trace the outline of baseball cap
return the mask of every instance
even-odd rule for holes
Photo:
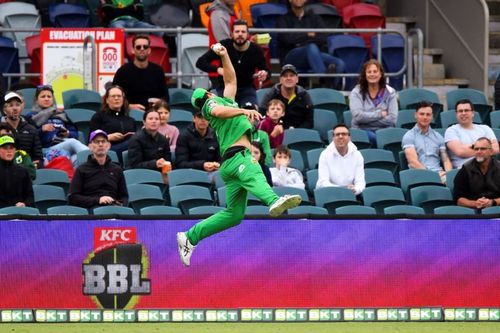
[[[207,92],[207,90],[202,88],[199,88],[195,89],[192,95],[191,102],[194,107],[198,109],[202,109],[200,108],[203,107],[198,105],[198,101],[199,99],[204,97]]]
[[[281,77],[285,72],[290,71],[297,75],[298,73],[295,66],[291,64],[285,64],[282,68],[280,74]]]
[[[89,138],[89,142],[93,141],[93,140],[96,136],[101,135],[105,137],[107,141],[108,137],[108,134],[104,131],[100,129],[98,129],[90,133]]]
[[[18,93],[12,91],[12,92],[7,93],[4,97],[4,101],[7,102],[10,100],[15,98],[22,102],[23,99],[22,98]]]
[[[14,145],[15,144],[15,140],[10,136],[8,135],[3,135],[5,136],[0,137],[0,146],[7,145],[5,144],[10,144]]]

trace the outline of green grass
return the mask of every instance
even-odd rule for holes
[[[390,332],[407,333],[411,332],[420,333],[440,332],[459,333],[465,332],[482,333],[500,332],[500,322],[456,322],[418,323],[412,322],[394,323],[264,323],[201,323],[197,324],[191,323],[165,323],[159,324],[155,323],[109,324],[72,324],[68,323],[62,324],[0,324],[0,333],[70,333],[89,332],[96,333],[107,332],[134,333],[155,333],[162,332],[175,333],[179,332],[200,333],[214,332],[223,333],[265,333],[269,332],[298,333],[306,332],[323,333],[385,333]]]

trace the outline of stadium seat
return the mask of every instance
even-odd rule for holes
[[[389,150],[370,148],[372,149],[363,149],[359,150],[362,155],[364,159],[364,168],[376,168],[385,169],[391,171],[394,175],[398,171],[399,165],[396,161],[392,152],[388,151]]]
[[[277,18],[287,13],[287,6],[283,4],[273,3],[258,3],[250,6],[250,9],[254,28],[275,28]],[[277,58],[277,33],[270,33],[271,39],[269,46],[272,58]]]
[[[450,205],[451,206],[446,206],[436,207],[434,210],[434,214],[441,215],[472,215],[476,214],[476,213],[475,209],[460,206]]]
[[[30,68],[29,72],[34,73],[41,73],[41,46],[40,37],[39,33],[34,35],[28,36],[25,39],[27,54],[30,60]],[[37,77],[31,77],[30,79],[33,84],[38,85],[41,83],[41,76]],[[34,102],[30,101],[30,105]],[[28,108],[31,109],[31,106]],[[24,107],[27,108],[27,106]]]
[[[299,206],[288,210],[287,213],[288,216],[295,215],[303,215],[307,214],[318,215],[328,215],[328,210],[322,207],[314,206]]]
[[[338,12],[335,6],[326,3],[322,3],[318,2],[314,3],[306,3],[305,10],[316,15],[320,16],[326,27],[333,28],[337,29],[342,27],[342,16]]]
[[[459,170],[460,169],[452,169],[446,172],[446,185],[450,190],[452,194],[454,191],[454,179]]]
[[[343,15],[343,24],[345,28],[353,28],[357,29],[368,28],[385,28],[385,18],[379,6],[374,4],[360,3],[356,3],[351,5],[350,5],[343,8],[342,17]],[[371,38],[374,33],[360,33],[364,40],[368,48],[370,48]]]
[[[390,206],[399,205],[405,205],[406,203],[403,192],[400,188],[391,186],[380,185],[378,186],[373,186],[365,188],[362,193],[363,200],[365,206],[369,206],[374,207],[378,214],[383,214],[385,208]]]
[[[212,182],[207,172],[202,170],[186,168],[181,169],[175,169],[169,172],[168,176],[169,180],[169,187],[181,185],[196,185],[205,187],[209,189],[212,187]]]
[[[400,109],[415,109],[418,103],[422,101],[428,101],[432,103],[433,115],[434,122],[439,126],[439,113],[443,110],[443,106],[440,101],[438,95],[433,91],[422,88],[409,88],[399,91],[399,97]]]
[[[167,45],[161,37],[149,33],[150,45],[151,52],[148,60],[158,65],[162,68],[165,73],[171,73],[170,55],[170,51]],[[133,47],[132,43],[134,36],[133,34],[128,34],[125,41],[126,48],[127,54],[129,61],[133,61],[134,57]]]
[[[169,105],[171,108],[180,109],[184,110],[189,111],[193,114],[197,111],[192,105],[191,101],[191,97],[194,89],[182,88],[169,88]]]
[[[47,213],[47,208],[60,205],[67,205],[67,199],[63,189],[60,187],[52,185],[33,185],[35,207],[39,209],[42,214]]]
[[[313,205],[310,201],[306,190],[298,188],[285,186],[275,186],[274,185],[273,190],[278,196],[291,195],[300,195],[302,199],[302,201],[300,205]]]
[[[358,77],[363,65],[366,61],[368,59],[369,51],[363,38],[359,36],[345,34],[347,35],[335,35],[327,37],[328,53],[343,60],[346,66],[345,71],[350,74],[356,74],[356,77],[347,77],[345,80],[344,90],[352,90],[357,83]]]
[[[434,209],[434,208],[442,206],[453,205],[454,203],[451,191],[446,187],[431,185],[424,186],[420,186],[410,189],[411,205],[419,206],[423,208],[427,214],[432,214]]]
[[[260,106],[262,106],[262,104],[264,97],[272,88],[261,88],[256,91],[257,97],[257,104]]]
[[[401,188],[409,200],[409,193],[411,189],[420,186],[431,185],[440,186],[444,186],[441,181],[439,174],[437,172],[425,169],[410,169],[406,170],[399,171],[399,176]]]
[[[363,130],[355,128],[350,128],[351,141],[355,144],[358,149],[358,150],[365,149],[369,149],[372,147],[370,142],[368,136],[367,132]],[[333,130],[330,130],[328,135],[330,144],[333,139]],[[350,115],[350,111],[348,111],[349,113]]]
[[[326,208],[330,214],[335,214],[335,209],[339,207],[351,205],[360,205],[351,189],[340,187],[323,187],[314,189],[314,197],[316,206]]]
[[[32,108],[34,103],[34,99],[36,91],[36,88],[24,88],[22,89],[17,90],[17,91],[22,94],[24,101],[24,108],[22,112],[22,115],[26,115],[32,111]]]
[[[191,25],[192,14],[190,12],[190,2],[182,1],[162,1],[160,5],[148,7],[149,14],[145,17],[149,16],[149,22],[159,27],[168,28],[187,27]]]
[[[377,148],[391,151],[393,154],[395,159],[397,159],[399,151],[402,149],[401,144],[402,139],[408,130],[400,128],[393,128],[389,127],[391,128],[386,128],[380,129],[375,132],[376,136]]]
[[[13,40],[9,38],[0,36],[0,74],[9,73],[19,73],[20,69],[18,49],[15,45]],[[7,78],[3,76],[3,87],[9,87],[9,82]],[[16,78],[12,78],[10,82],[15,83],[19,80]]]
[[[361,0],[323,0],[323,2],[328,3],[336,7],[337,10],[340,15],[342,15],[344,7],[357,3],[361,2]]]
[[[145,207],[150,206],[166,204],[163,195],[159,187],[154,185],[146,184],[133,184],[131,185],[127,185],[127,188],[129,196],[129,206],[131,206],[138,215],[140,210]]]
[[[160,171],[148,169],[140,168],[133,169],[128,169],[123,172],[127,186],[138,184],[144,184],[153,185],[159,188],[162,192],[166,189],[166,185],[163,181],[163,177]]]
[[[413,109],[406,109],[402,110],[399,110],[396,125],[397,128],[411,129],[415,126],[416,122],[415,115],[415,110]]]
[[[176,186],[169,187],[169,191],[171,203],[172,206],[180,208],[184,214],[188,214],[190,208],[198,206],[207,205],[213,205],[214,201],[208,188],[200,186],[194,185],[180,185]]]
[[[319,158],[321,154],[325,149],[323,148],[316,148],[307,151],[307,158],[309,169],[317,169],[318,167]]]
[[[82,132],[84,137],[84,143],[88,143],[88,140],[90,132],[90,121],[92,117],[95,113],[95,111],[89,109],[75,108],[67,108],[66,106],[65,111],[72,123],[76,126],[78,130]]]
[[[491,207],[484,208],[481,210],[481,214],[495,214],[497,218],[500,214],[500,206],[493,206]]]
[[[400,171],[409,169],[408,160],[407,162],[406,156],[404,150],[401,150],[398,154],[399,163],[400,167],[399,169]]]
[[[188,210],[188,215],[212,215],[221,211],[225,209],[224,207],[210,205],[212,206],[201,206],[193,207]]]
[[[456,112],[453,110],[449,110],[447,111],[443,111],[439,114],[441,127],[446,129],[447,128],[452,125],[456,124],[458,122],[456,116]],[[482,121],[480,116],[478,112],[474,112],[473,121],[473,123],[478,124],[482,124]]]
[[[91,153],[90,150],[84,150],[77,153],[77,164],[78,166],[88,161],[88,158]],[[112,150],[109,150],[108,152],[108,156],[110,157],[112,161],[118,164],[120,163],[116,152]]]
[[[308,90],[314,109],[324,109],[329,110],[335,112],[336,118],[340,121],[338,122],[343,122],[343,112],[349,108],[346,102],[344,95],[338,91],[334,89],[326,88],[313,88]]]
[[[10,28],[14,29],[18,28],[23,29],[30,29],[39,30],[41,27],[41,17],[37,9],[34,4],[23,2],[16,2],[9,2],[0,4],[0,25],[5,28]],[[26,37],[35,34],[32,32],[4,32],[3,35],[14,40],[19,51],[19,58],[27,58],[27,51],[25,41]]]
[[[500,128],[492,128],[493,131],[497,139],[497,141],[500,141]]]
[[[26,207],[8,206],[10,207],[5,207],[0,209],[0,215],[17,215],[15,214],[24,215],[40,215],[40,212],[38,208],[32,207]]]
[[[316,188],[316,184],[318,179],[318,169],[311,169],[313,170],[308,170],[306,173],[306,180],[307,178],[306,184],[306,188],[311,195],[315,194],[314,193],[314,189]]]
[[[182,214],[181,210],[177,207],[168,206],[162,205],[155,205],[151,206],[148,206],[140,209],[140,215],[182,215]]]
[[[338,124],[337,117],[334,113],[328,110],[319,108],[314,108],[313,115],[313,129],[318,131],[322,140],[326,142],[328,139],[328,131]]]
[[[285,129],[284,134],[283,144],[288,146],[291,149],[298,150],[301,154],[304,161],[308,160],[307,159],[307,151],[312,149],[319,148],[325,148],[320,136],[319,132],[313,129],[299,128],[295,128],[291,129]]]
[[[456,102],[462,99],[469,99],[473,103],[475,111],[480,114],[481,122],[489,125],[489,115],[493,108],[488,102],[487,98],[483,92],[475,89],[465,88],[459,88],[447,92],[446,95],[448,110],[455,110],[455,106]],[[443,128],[446,126],[442,126]]]
[[[170,118],[168,122],[169,124],[174,126],[178,128],[179,132],[181,132],[191,124],[193,123],[193,113],[189,111],[187,111],[183,109],[171,109]]]
[[[335,214],[338,215],[376,215],[376,211],[373,207],[354,205],[350,205],[352,206],[346,206],[340,207],[335,210]]]
[[[129,169],[129,165],[128,150],[124,150],[122,153],[122,162],[123,166],[122,166],[124,170]]]
[[[90,27],[90,15],[88,9],[82,5],[66,3],[54,3],[49,5],[49,18],[51,22],[54,27],[71,28],[81,28]]]
[[[55,206],[47,208],[47,214],[50,215],[88,215],[89,211],[85,208],[76,206],[68,205],[63,205],[59,206]]]
[[[395,73],[401,70],[405,66],[406,51],[404,38],[398,34],[381,34],[381,55],[382,63],[385,73]],[[398,90],[403,89],[404,79],[404,74],[396,76],[389,76],[389,85]],[[378,58],[378,35],[373,35],[371,38],[371,51],[374,58]]]
[[[209,37],[205,34],[195,33],[181,34],[181,53],[182,57],[181,66],[181,70],[183,74],[207,74],[196,67],[196,60],[208,50],[209,42]],[[210,86],[208,76],[182,76],[182,83],[187,86],[193,88],[203,88],[208,89]]]
[[[93,214],[96,215],[135,215],[135,213],[133,209],[129,207],[117,206],[100,206],[102,207],[97,207],[93,209]]]
[[[352,114],[350,110],[347,110],[343,112],[343,114],[344,124],[351,128],[352,125]]]
[[[99,93],[95,91],[83,89],[71,89],[62,92],[63,103],[65,109],[72,108],[88,109],[95,111],[100,111],[102,99]]]
[[[246,208],[245,212],[245,216],[252,215],[269,215],[269,209],[267,206],[257,205],[248,205]]]
[[[70,181],[66,172],[61,170],[55,169],[46,168],[42,169],[36,169],[36,178],[33,182],[34,185],[52,185],[60,187],[63,189],[65,194],[67,194],[70,186]]]
[[[490,121],[489,121],[491,128],[500,128],[500,110],[496,110],[496,111],[491,112],[489,116],[490,116]]]
[[[387,215],[405,214],[424,215],[425,213],[424,209],[420,207],[409,205],[393,205],[395,206],[391,206],[384,208],[384,214]]]
[[[369,168],[365,168],[365,175],[366,187],[383,185],[390,186],[398,186],[394,178],[393,173],[387,170],[383,169]]]

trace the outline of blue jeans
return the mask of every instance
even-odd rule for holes
[[[330,64],[335,64],[336,68],[336,73],[345,73],[345,64],[343,60],[327,53],[321,52],[317,44],[311,43],[310,44],[292,49],[286,56],[284,60],[284,64],[292,64],[300,71],[311,71],[314,73],[326,73],[327,69]],[[339,77],[333,79],[334,86],[338,88],[341,87],[341,78]]]
[[[55,149],[63,151],[68,153],[68,155],[74,166],[76,167],[77,163],[77,154],[81,151],[90,149],[88,147],[76,139],[72,138],[68,138],[63,141],[55,145],[50,147],[49,149]]]
[[[112,21],[109,25],[110,28],[124,28],[122,29],[131,28],[138,28],[151,29],[155,29],[159,27],[143,21],[140,21],[136,19],[120,19],[118,20]],[[160,37],[164,36],[163,35],[163,32],[150,32]]]

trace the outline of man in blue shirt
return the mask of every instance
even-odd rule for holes
[[[415,113],[416,125],[409,131],[405,134],[402,140],[402,149],[403,149],[410,168],[419,169],[426,169],[438,172],[444,184],[446,177],[446,171],[451,170],[452,166],[451,162],[447,154],[444,139],[441,134],[433,130],[430,126],[433,114],[432,107],[432,103],[427,101],[423,101],[418,104]]]

